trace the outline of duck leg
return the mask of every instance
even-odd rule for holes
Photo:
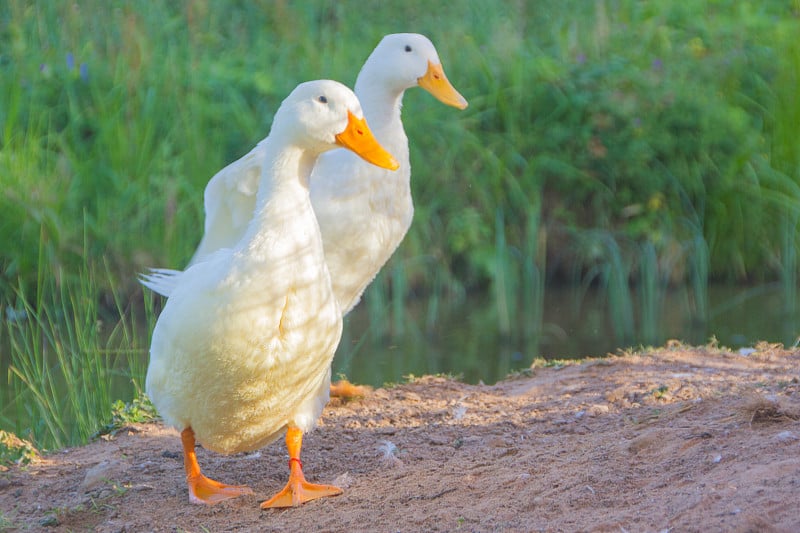
[[[289,454],[290,475],[286,486],[274,496],[261,504],[261,508],[273,508],[297,506],[307,501],[323,497],[339,495],[343,492],[340,488],[330,485],[313,484],[306,481],[302,471],[302,464],[299,457],[302,444],[302,430],[290,426],[287,431],[286,438],[286,444]]]
[[[189,427],[182,431],[181,436],[184,454],[184,463],[189,493],[190,503],[211,505],[228,499],[235,498],[242,495],[253,494],[251,489],[243,485],[237,486],[224,484],[208,478],[202,474],[197,459],[195,449],[195,438],[193,430]]]
[[[333,397],[346,398],[365,397],[372,389],[371,387],[364,385],[355,385],[345,379],[342,379],[330,385],[330,395]]]

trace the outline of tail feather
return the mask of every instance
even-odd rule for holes
[[[157,268],[149,269],[149,273],[145,274],[140,274],[138,280],[141,284],[155,292],[164,296],[169,297],[177,285],[181,276],[184,271],[169,269]]]

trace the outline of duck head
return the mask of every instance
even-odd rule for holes
[[[286,138],[295,139],[311,150],[320,153],[339,147],[349,149],[370,163],[391,170],[399,169],[399,164],[392,155],[381,146],[375,138],[364,118],[361,106],[355,94],[343,84],[330,80],[316,80],[298,85],[283,102],[273,121],[272,131]]]
[[[417,86],[421,87],[445,104],[461,109],[468,107],[467,100],[454,88],[447,78],[435,47],[425,35],[410,33],[399,33],[385,36],[376,47],[366,62],[361,74],[366,78],[380,80],[399,92]]]

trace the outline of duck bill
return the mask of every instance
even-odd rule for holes
[[[368,126],[364,118],[359,119],[348,110],[348,123],[346,129],[335,137],[337,144],[352,151],[368,162],[380,167],[391,170],[397,170],[400,166],[396,159],[378,143]]]
[[[443,103],[461,109],[465,109],[468,105],[467,101],[452,85],[447,78],[441,64],[435,65],[428,61],[428,68],[426,73],[417,80],[420,87],[422,87]]]

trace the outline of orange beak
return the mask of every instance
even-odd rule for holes
[[[436,98],[446,104],[461,109],[465,109],[468,105],[467,101],[452,85],[447,78],[441,65],[435,65],[428,61],[428,68],[426,73],[417,80],[419,85],[430,93]]]
[[[348,123],[346,128],[335,137],[337,144],[352,151],[368,162],[377,166],[391,170],[397,170],[400,166],[393,156],[382,147],[375,138],[368,126],[364,118],[359,119],[348,110]]]

